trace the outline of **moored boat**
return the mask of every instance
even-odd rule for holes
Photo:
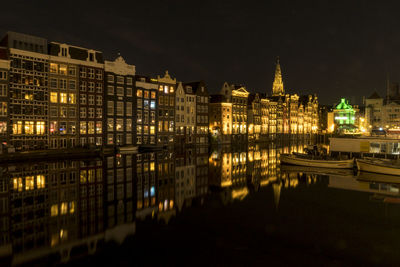
[[[294,155],[292,154],[282,154],[281,153],[280,158],[281,163],[303,166],[313,167],[328,168],[333,168],[338,169],[336,168],[345,169],[350,169],[354,167],[354,161],[353,159],[343,160],[338,160],[327,158],[328,159],[318,158],[314,158],[313,156],[309,155],[300,156],[299,154]]]
[[[363,171],[377,173],[389,175],[396,175],[400,176],[400,164],[398,161],[394,161],[377,159],[372,159],[368,158],[370,159],[356,159],[356,162],[358,170]]]

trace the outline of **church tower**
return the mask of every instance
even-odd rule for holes
[[[272,91],[272,96],[277,96],[284,95],[284,88],[282,78],[281,70],[279,60],[279,56],[277,59],[275,74]]]

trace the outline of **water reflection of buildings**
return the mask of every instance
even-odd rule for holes
[[[265,147],[251,146],[244,150],[233,150],[226,148],[213,152],[209,158],[207,150],[190,147],[175,152],[167,151],[133,154],[119,154],[99,159],[73,160],[66,160],[9,165],[1,167],[0,180],[0,258],[5,257],[9,258],[12,265],[31,261],[36,258],[45,258],[49,255],[57,255],[49,258],[59,262],[66,262],[71,258],[96,252],[99,245],[111,239],[122,242],[126,236],[135,232],[136,221],[154,220],[167,223],[180,212],[193,205],[203,204],[210,192],[209,187],[218,188],[224,203],[245,199],[251,193],[271,184],[277,206],[283,189],[295,187],[306,178],[280,170],[279,163],[279,152],[286,150],[299,150],[302,144],[295,144],[281,150],[272,143]]]
[[[49,258],[58,261],[65,262],[77,255],[96,252],[99,241],[107,241],[112,239],[121,242],[127,235],[135,232],[134,216],[132,172],[133,155],[125,155],[106,158],[81,161],[67,160],[45,163],[41,162],[11,165],[1,167],[0,218],[0,258],[9,259],[9,264],[14,265],[38,259],[45,259],[49,255],[57,255]]]

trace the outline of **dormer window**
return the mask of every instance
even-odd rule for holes
[[[93,63],[94,59],[94,54],[95,53],[91,52],[89,54],[89,61],[92,61]]]
[[[61,48],[61,54],[63,57],[67,57],[68,55],[68,53],[67,48]]]

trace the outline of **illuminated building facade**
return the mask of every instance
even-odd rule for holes
[[[10,61],[1,59],[2,58],[6,58],[6,49],[0,48],[0,143],[7,143],[9,138],[8,137],[9,116],[8,110],[9,104],[9,81]]]
[[[9,103],[8,112],[10,123],[9,143],[18,150],[44,149],[48,148],[48,129],[47,125],[48,119],[48,106],[49,96],[48,88],[49,58],[47,54],[47,40],[43,38],[12,32],[8,32],[4,38],[0,41],[0,46],[7,46],[7,59],[11,60],[11,66],[9,74],[9,95],[10,99]],[[5,112],[2,107],[1,112]]]
[[[184,84],[184,88],[185,96],[184,100],[186,113],[184,118],[185,120],[185,143],[188,144],[194,144],[196,141],[196,125],[197,115],[196,110],[197,112],[196,106],[197,98],[194,90],[191,84]],[[182,121],[182,116],[181,118],[181,123]]]
[[[78,105],[78,84],[78,60],[74,59],[69,52],[69,46],[64,44],[54,43],[53,42],[49,44],[49,52],[50,56],[49,63],[49,135],[49,148],[53,149],[68,148],[72,148],[78,146],[78,139],[79,135],[77,130],[79,122]]]
[[[245,142],[248,140],[247,117],[247,111],[248,99],[249,93],[244,86],[240,85],[233,85],[235,84],[230,85],[226,82],[222,85],[221,93],[224,97],[226,102],[232,103],[232,142]]]
[[[272,124],[272,114],[270,114],[270,104],[269,100],[265,98],[261,98],[260,100],[261,114],[261,141],[265,141],[269,140],[269,132],[270,118]]]
[[[281,67],[278,58],[276,65],[275,77],[273,82],[272,91],[272,96],[268,98],[270,105],[269,123],[270,135],[273,138],[278,136],[283,137],[289,136],[292,138],[301,138],[305,135],[314,134],[318,133],[319,117],[318,100],[317,96],[308,95],[306,96],[299,96],[296,94],[291,95],[285,93],[282,77]]]
[[[159,86],[156,79],[152,79],[148,77],[139,75],[135,75],[136,103],[136,145],[156,145],[157,141],[157,135],[160,130],[157,130],[157,125],[158,117],[157,110],[158,112],[158,107],[157,103]],[[164,126],[159,124],[159,128]]]
[[[354,126],[356,125],[356,114],[358,111],[358,109],[352,107],[349,103],[344,97],[340,101],[333,110],[333,115],[335,127],[336,128],[340,130],[351,131],[356,131],[358,127]]]
[[[208,146],[208,129],[209,125],[208,124],[209,102],[209,95],[206,84],[202,81],[195,82],[185,83],[185,86],[190,86],[195,94],[196,96],[196,136],[197,154],[206,153],[205,146]]]
[[[259,95],[258,93],[256,94],[250,94],[248,98],[248,112],[247,110],[248,116],[247,124],[248,128],[248,141],[252,142],[253,141],[260,141],[261,137],[262,119],[261,100]]]
[[[216,142],[226,144],[231,142],[232,126],[232,103],[223,102],[223,95],[212,95],[210,99],[209,110],[209,129],[212,140],[215,140]]]
[[[194,93],[192,86],[180,83],[179,81],[176,91],[176,112],[175,110],[176,116],[175,120],[176,132],[176,144],[192,144],[196,141],[195,137],[196,117],[196,96]]]
[[[103,132],[103,96],[104,74],[104,64],[102,52],[78,47],[74,47],[70,46],[69,51],[71,57],[80,61],[78,65],[79,73],[79,127],[80,145],[84,147],[87,146],[103,146]]]
[[[105,89],[104,100],[105,111],[103,123],[103,130],[105,133],[103,143],[108,146],[131,146],[136,140],[135,132],[136,120],[134,120],[136,111],[136,96],[133,88],[134,84],[135,66],[127,64],[123,58],[120,56],[113,61],[105,61]],[[155,110],[153,115],[155,119]]]
[[[176,79],[172,79],[167,70],[163,77],[158,76],[157,79],[159,84],[158,101],[158,123],[157,144],[166,145],[172,145],[174,141],[175,133],[175,103]]]

